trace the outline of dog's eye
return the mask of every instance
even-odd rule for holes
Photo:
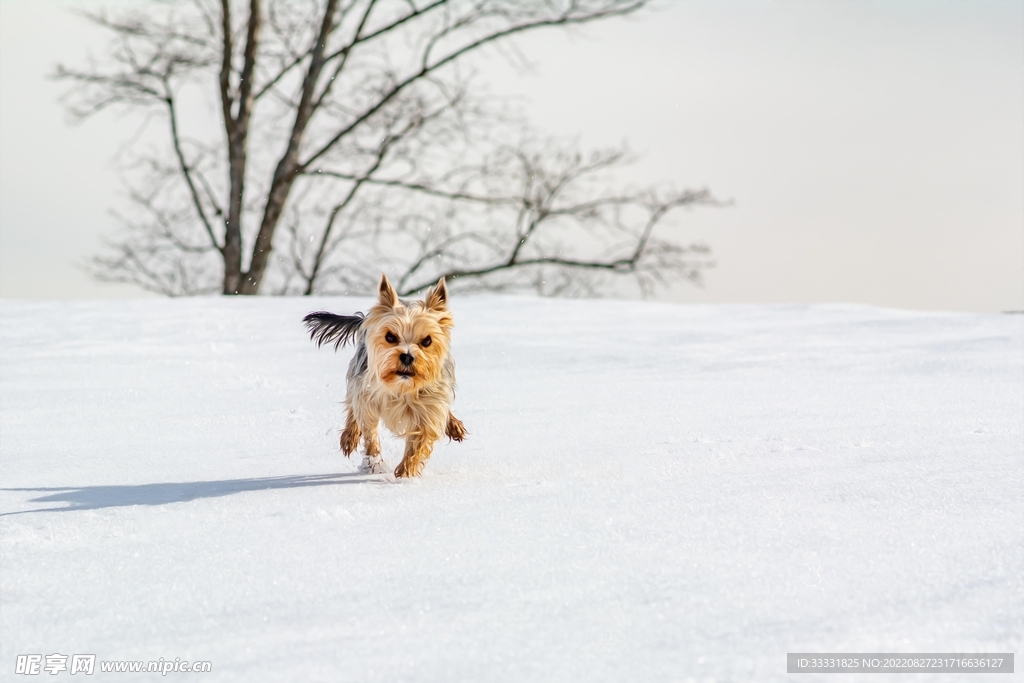
[[[421,340],[420,345],[425,348],[430,346],[432,342],[432,340],[430,336],[428,336]]]
[[[389,343],[394,344],[398,342],[398,339],[392,332],[388,331],[385,335],[385,340]]]

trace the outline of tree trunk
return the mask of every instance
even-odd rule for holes
[[[231,112],[236,99],[231,94],[230,79],[231,61],[233,54],[230,0],[222,0],[223,59],[220,82],[222,105],[229,159],[229,180],[228,215],[225,224],[225,237],[223,253],[224,269],[223,294],[240,294],[243,289],[241,224],[244,202],[245,176],[247,161],[247,146],[249,121],[254,101],[253,83],[260,30],[262,25],[261,0],[250,0],[250,5],[243,68],[240,74],[236,113]]]
[[[239,284],[238,293],[249,295],[257,294],[265,274],[272,248],[273,236],[291,190],[300,170],[299,153],[305,130],[314,111],[314,98],[317,84],[325,62],[325,50],[330,35],[335,28],[334,21],[338,6],[338,0],[328,0],[322,20],[318,41],[311,55],[310,64],[303,83],[303,88],[287,150],[276,167],[270,192],[254,247],[248,272],[244,273]]]

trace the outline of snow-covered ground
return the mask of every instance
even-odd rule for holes
[[[455,348],[460,388],[454,411],[472,432],[465,444],[441,443],[419,481],[360,475],[336,448],[348,353],[314,349],[299,321],[309,310],[365,311],[366,299],[254,299],[1,303],[2,447],[0,454],[0,680],[14,679],[16,654],[95,653],[99,660],[210,660],[212,673],[168,675],[209,681],[785,681],[786,652],[1023,652],[1024,630],[1024,316],[909,312],[857,306],[679,306],[649,303],[456,296]],[[97,674],[89,680],[157,680],[158,675]],[[916,675],[913,680],[976,680],[976,675]],[[385,441],[385,457],[396,465],[401,444]],[[817,679],[864,681],[863,676],[828,675]]]

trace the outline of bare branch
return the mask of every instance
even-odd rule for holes
[[[234,97],[230,81],[232,69],[233,45],[231,10],[231,0],[221,0],[222,36],[222,59],[219,80],[223,122],[227,130],[227,134],[230,139],[234,134],[235,121],[232,112],[234,105]]]
[[[399,180],[367,177],[323,169],[313,169],[303,174],[316,177],[325,177],[364,183],[386,187],[398,188],[446,199],[467,201],[488,204],[516,203],[520,201],[517,197],[491,197],[458,192],[451,192],[418,183]]]
[[[534,232],[544,219],[533,221],[528,235],[517,242],[517,247],[508,258],[503,261],[468,269],[453,269],[442,272],[440,276],[448,280],[456,281],[462,278],[475,278],[513,269],[521,269],[533,266],[551,265],[577,269],[601,270],[622,273],[633,273],[649,250],[651,234],[654,228],[668,212],[677,207],[700,203],[714,203],[707,191],[698,192],[686,192],[667,202],[651,208],[651,214],[647,221],[632,253],[612,259],[579,259],[556,256],[539,256],[522,259],[518,258],[521,247]],[[413,286],[406,287],[399,292],[403,296],[417,293],[431,286],[438,279],[432,275],[431,278]]]
[[[178,129],[178,118],[174,99],[169,90],[165,95],[165,100],[168,110],[174,151],[178,161],[182,175],[188,187],[194,207],[209,237],[212,246],[220,252],[223,248],[218,242],[206,213],[192,177],[192,170],[185,158]]]
[[[431,64],[424,62],[419,71],[399,82],[365,111],[340,130],[325,144],[300,164],[300,168],[304,169],[324,155],[349,133],[375,114],[408,87],[463,56],[493,42],[521,33],[545,27],[566,26],[586,23],[610,16],[632,13],[646,4],[646,0],[637,0],[615,8],[577,16],[566,13],[554,19],[543,19],[517,25],[491,33],[453,51]]]

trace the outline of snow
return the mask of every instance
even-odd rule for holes
[[[2,421],[0,464],[0,679],[13,678],[16,654],[96,653],[98,660],[210,660],[212,673],[168,676],[217,681],[782,681],[788,652],[1014,652],[1024,643],[1024,316],[900,311],[858,306],[682,306],[653,303],[455,296],[458,392],[454,410],[471,432],[464,444],[441,442],[419,481],[361,474],[337,450],[348,351],[315,350],[299,321],[309,310],[365,311],[368,300],[279,298],[1,303]],[[974,680],[973,674],[916,675],[915,680]],[[402,444],[384,439],[385,458],[394,467]]]

